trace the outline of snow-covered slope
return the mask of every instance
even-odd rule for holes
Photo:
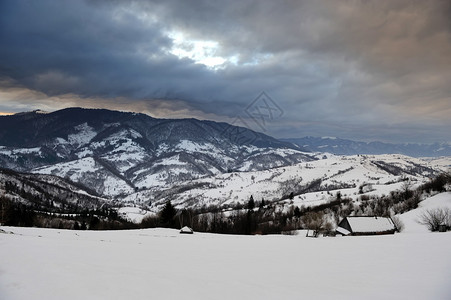
[[[37,211],[41,210],[51,212],[55,210],[73,212],[79,209],[95,209],[110,202],[110,200],[97,196],[93,190],[87,189],[83,186],[74,183],[67,179],[51,175],[33,174],[20,173],[13,171],[4,169],[0,169],[0,196],[27,205]]]
[[[398,234],[386,236],[341,237],[312,239],[302,234],[295,236],[237,236],[206,234],[180,235],[177,230],[165,229],[156,229],[117,231],[84,231],[2,227],[5,233],[0,233],[0,298],[11,300],[28,299],[31,295],[35,300],[72,299],[289,299],[368,299],[449,300],[451,293],[449,281],[451,277],[451,233],[428,234]]]
[[[227,205],[247,202],[251,196],[257,201],[263,200],[268,201],[286,202],[301,207],[314,206],[328,202],[340,192],[341,196],[356,200],[363,195],[388,195],[391,191],[400,190],[407,178],[413,188],[429,180],[431,176],[441,171],[447,171],[446,167],[435,165],[420,159],[400,155],[354,156],[337,156],[329,154],[316,154],[317,160],[262,171],[242,172],[231,172],[189,181],[179,182],[173,186],[151,188],[131,194],[124,199],[127,202],[133,202],[149,198],[155,206],[171,199],[179,208],[186,207],[200,207],[204,205]],[[291,201],[288,197],[292,192],[294,197]]]
[[[405,227],[402,233],[425,233],[429,231],[426,226],[419,223],[420,218],[422,214],[428,210],[433,210],[439,208],[447,208],[451,210],[451,192],[444,192],[446,193],[441,193],[426,199],[420,203],[418,208],[405,213],[400,215],[399,216]]]
[[[103,164],[101,160],[91,157],[86,157],[73,161],[56,164],[51,166],[34,169],[33,172],[39,174],[50,174],[60,176],[82,184],[95,190],[98,194],[106,196],[126,195],[131,193],[134,191],[134,187],[127,183],[124,179],[112,172]]]

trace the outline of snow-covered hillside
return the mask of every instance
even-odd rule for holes
[[[447,208],[451,210],[451,192],[445,192],[431,197],[426,199],[420,203],[418,208],[405,213],[398,216],[405,225],[404,233],[425,233],[429,231],[426,226],[419,223],[420,217],[428,210],[433,210],[439,208]]]
[[[32,208],[38,211],[42,210],[47,211],[59,210],[66,211],[75,211],[79,209],[94,209],[110,202],[109,200],[96,195],[91,191],[70,181],[70,180],[51,175],[33,174],[20,173],[10,170],[0,169],[0,199],[4,197]]]
[[[187,207],[199,207],[203,205],[223,205],[241,203],[246,203],[251,196],[257,201],[261,200],[283,202],[302,207],[315,206],[330,201],[340,191],[341,196],[357,200],[362,194],[369,195],[386,195],[401,188],[407,179],[411,184],[413,188],[429,180],[432,175],[448,169],[441,158],[439,165],[431,160],[426,161],[401,155],[351,156],[337,156],[330,154],[319,153],[314,156],[316,160],[262,171],[225,173],[196,180],[183,181],[171,186],[152,188],[134,193],[124,198],[124,202],[139,203],[151,200],[155,208],[169,199],[180,208]],[[292,200],[287,198],[292,192],[294,196]]]
[[[52,166],[44,167],[33,170],[34,173],[39,174],[49,174],[67,178],[75,182],[79,182],[85,186],[93,188],[98,194],[111,197],[120,194],[129,194],[134,191],[134,187],[127,183],[122,177],[117,175],[106,168],[100,159],[91,157],[86,157],[77,160],[53,165]]]

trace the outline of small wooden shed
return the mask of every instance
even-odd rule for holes
[[[337,234],[346,235],[373,235],[394,234],[397,230],[397,229],[392,219],[388,217],[364,216],[353,217],[349,216],[344,218],[338,225],[336,232]]]
[[[181,228],[180,233],[183,234],[193,234],[193,229],[187,226],[183,226],[185,227]]]

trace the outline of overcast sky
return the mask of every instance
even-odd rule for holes
[[[451,142],[451,0],[385,1],[206,1],[82,1],[44,0],[36,1],[2,0],[0,4],[0,114],[38,109],[51,111],[72,106],[103,108],[143,112],[155,117],[175,118],[190,117],[229,122],[263,132],[279,138],[311,136],[333,136],[367,141],[376,140],[391,142]]]

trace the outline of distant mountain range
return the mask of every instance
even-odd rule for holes
[[[81,184],[95,191],[99,195],[108,197],[119,198],[141,189],[171,185],[177,182],[196,179],[232,171],[254,171],[290,165],[300,162],[313,160],[309,155],[298,150],[294,145],[248,129],[227,124],[193,119],[156,119],[144,114],[95,109],[70,108],[50,113],[36,111],[0,117],[0,167],[21,171],[56,175]]]
[[[451,143],[419,144],[412,143],[404,144],[395,144],[379,142],[362,142],[338,138],[322,137],[314,137],[308,136],[302,138],[280,139],[283,141],[292,143],[298,146],[304,151],[319,152],[326,152],[339,155],[345,155],[368,154],[372,155],[385,154],[401,154],[416,157],[428,157],[451,156]]]

